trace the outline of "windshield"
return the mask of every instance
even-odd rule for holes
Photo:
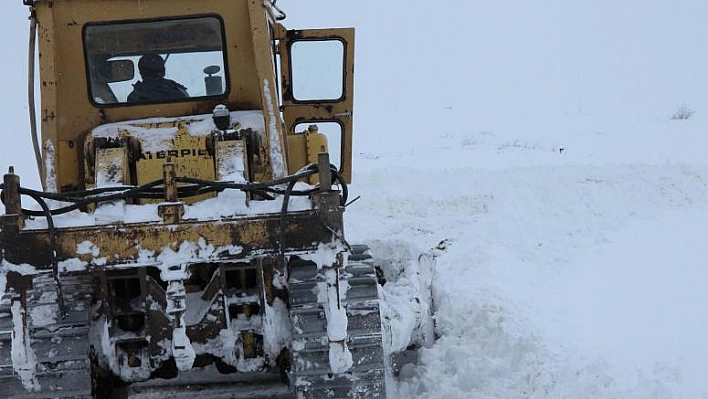
[[[227,73],[221,20],[214,16],[207,16],[153,21],[135,21],[104,24],[87,24],[84,30],[84,42],[89,85],[89,95],[92,102],[98,105],[109,105],[133,103],[163,103],[200,97],[223,96],[227,91]]]

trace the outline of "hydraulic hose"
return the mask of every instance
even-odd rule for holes
[[[121,199],[136,198],[162,198],[164,194],[164,180],[160,179],[143,185],[137,186],[106,187],[67,193],[48,193],[19,187],[19,193],[30,197],[38,203],[41,211],[22,209],[23,215],[31,217],[45,217],[47,221],[53,278],[57,285],[57,289],[60,314],[62,318],[66,318],[66,312],[58,262],[56,257],[57,231],[54,222],[54,217],[93,204]],[[245,192],[282,194],[279,241],[280,249],[280,258],[284,263],[285,253],[285,235],[289,200],[291,196],[309,196],[319,189],[315,188],[304,190],[294,190],[297,182],[318,172],[317,165],[308,165],[294,174],[262,183],[256,182],[240,183],[211,181],[193,178],[177,177],[176,181],[185,184],[178,189],[180,198],[212,192],[218,192],[228,189],[240,190]],[[330,165],[333,181],[340,183],[341,193],[341,205],[346,204],[348,193],[347,184],[334,165]],[[52,209],[48,206],[47,200],[70,203],[61,207]],[[325,227],[349,246],[341,235],[326,225]],[[0,199],[4,203],[4,194],[0,191]],[[4,184],[0,183],[0,189],[4,191]],[[287,188],[276,187],[285,184]]]
[[[56,216],[80,209],[90,204],[133,198],[159,199],[164,197],[163,186],[163,180],[157,180],[152,182],[138,186],[124,186],[99,188],[74,192],[56,193],[42,192],[20,187],[19,192],[23,195],[66,203],[69,204],[49,210],[49,214]],[[176,182],[185,184],[178,187],[179,197],[185,198],[211,192],[220,192],[226,190],[238,190],[255,193],[272,199],[271,194],[291,196],[309,196],[318,189],[294,190],[295,182],[317,173],[317,165],[309,165],[294,174],[262,183],[258,182],[239,183],[231,182],[221,182],[183,177],[177,177]],[[331,165],[330,169],[334,181],[340,184],[342,205],[346,204],[348,193],[348,188],[343,178],[337,171],[335,166]],[[23,208],[22,213],[28,216],[47,216],[47,210],[37,211]],[[277,187],[286,184],[287,188]],[[0,193],[0,199],[4,200]]]

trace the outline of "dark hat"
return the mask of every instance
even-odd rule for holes
[[[143,55],[139,60],[138,64],[138,68],[142,76],[155,76],[160,77],[164,76],[165,72],[165,60],[158,54],[154,52],[148,52]]]

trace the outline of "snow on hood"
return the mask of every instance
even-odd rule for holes
[[[192,204],[185,204],[185,212],[182,220],[202,221],[213,220],[221,220],[225,218],[256,216],[282,212],[282,198],[269,201],[251,201],[246,204],[244,195],[241,191],[228,190],[220,193],[215,197]],[[53,218],[55,227],[60,228],[95,226],[112,224],[161,222],[161,219],[157,211],[159,204],[131,205],[125,204],[121,201],[102,204],[92,214],[76,210]],[[310,210],[312,205],[308,197],[290,197],[289,201],[288,210],[292,212]],[[47,223],[43,216],[25,220],[25,230],[47,229]],[[296,187],[310,187],[301,182]]]
[[[132,136],[139,138],[147,150],[158,150],[166,148],[162,144],[176,133],[178,129],[174,127],[166,128],[145,128],[146,125],[155,125],[165,123],[186,122],[190,134],[194,136],[206,136],[216,129],[211,113],[202,115],[168,118],[150,118],[105,124],[94,128],[91,133],[95,137],[118,137],[122,131],[129,130]],[[262,111],[254,110],[246,111],[232,111],[230,115],[232,123],[237,121],[242,129],[250,129],[260,132],[266,131]]]

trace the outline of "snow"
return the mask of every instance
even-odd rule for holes
[[[246,197],[243,192],[236,190],[225,190],[213,198],[207,199],[194,204],[186,204],[183,220],[194,220],[201,221],[242,216],[254,216],[266,214],[279,213],[282,207],[282,198],[274,201],[250,201],[246,204]],[[64,228],[113,224],[121,222],[132,223],[158,222],[162,220],[158,213],[158,204],[134,205],[125,204],[124,201],[102,202],[93,213],[85,213],[77,210],[53,217],[54,224],[58,228]],[[288,210],[293,212],[311,209],[311,201],[306,197],[294,196],[289,199]],[[28,230],[47,229],[46,217],[37,217],[32,219],[26,219],[24,229]],[[306,190],[312,187],[303,183],[297,183],[295,190]]]
[[[82,261],[77,258],[71,258],[66,260],[58,262],[58,269],[61,273],[65,273],[77,271],[84,271],[88,265],[88,262]]]
[[[186,327],[182,326],[173,329],[172,344],[172,354],[174,357],[178,370],[183,371],[187,371],[191,369],[196,356],[194,348],[193,348],[189,339],[186,334]]]
[[[299,255],[304,260],[310,261],[316,264],[318,269],[331,268],[338,261],[338,255],[345,250],[341,242],[336,239],[329,243],[319,243],[316,251]]]
[[[411,344],[428,347],[432,344],[434,337],[432,314],[431,292],[432,274],[435,261],[433,254],[424,254],[420,255],[413,253],[409,245],[390,245],[390,243],[372,242],[371,247],[380,259],[386,259],[388,263],[379,265],[385,272],[386,283],[379,291],[381,313],[385,346],[389,352],[402,352]]]
[[[5,274],[10,271],[15,272],[21,275],[30,275],[39,274],[39,271],[33,266],[26,264],[18,264],[20,265],[13,264],[5,259],[0,262],[0,274]]]
[[[247,181],[247,165],[248,167],[247,158],[246,145],[245,140],[241,140],[238,144],[232,144],[225,152],[225,154],[220,154],[217,156],[216,175],[223,181],[231,181],[239,183],[243,183]],[[245,198],[240,202],[245,202]]]
[[[55,168],[55,150],[54,146],[50,140],[46,140],[43,147],[44,151],[42,156],[44,161],[45,177],[44,187],[47,192],[58,192],[57,188]]]
[[[187,326],[195,325],[204,319],[211,308],[213,303],[212,300],[203,300],[199,292],[194,293],[186,293],[186,303],[187,303],[184,315],[184,321]]]
[[[41,387],[35,376],[36,370],[36,362],[34,352],[30,346],[29,339],[29,331],[23,329],[23,322],[24,312],[19,301],[12,304],[11,310],[13,319],[12,342],[11,353],[14,372],[20,377],[23,386],[30,391],[38,391]]]
[[[348,322],[346,310],[342,303],[346,298],[346,291],[349,287],[340,283],[339,269],[326,268],[322,272],[325,281],[317,283],[318,295],[318,302],[323,305],[327,322],[327,334],[329,341],[329,362],[330,368],[333,373],[341,373],[345,372],[351,368],[353,364],[353,360],[352,355],[348,348],[346,343]]]
[[[419,254],[434,254],[432,285],[436,340],[421,348],[417,363],[406,366],[392,384],[389,399],[466,398],[705,398],[708,394],[707,297],[705,292],[708,225],[708,162],[704,153],[708,145],[708,57],[708,3],[698,0],[648,2],[635,0],[517,2],[508,0],[489,2],[336,2],[320,0],[281,0],[288,27],[356,26],[357,30],[356,93],[352,198],[363,196],[346,210],[347,241],[371,244],[375,257],[391,271],[414,264]],[[383,289],[399,345],[411,334],[414,312],[403,300],[417,292],[400,292],[419,282],[415,276],[399,276]],[[24,82],[25,66],[4,65],[8,95],[0,98],[2,119],[10,131],[25,131]],[[37,187],[29,139],[21,136],[0,148],[1,168],[14,164],[25,186]],[[26,9],[17,2],[6,29],[24,30]],[[670,119],[683,105],[696,112],[687,120]],[[14,53],[24,53],[25,39],[19,34]]]
[[[87,240],[86,240],[76,245],[77,246],[76,253],[80,255],[85,255],[90,254],[94,257],[98,257],[100,253],[100,249],[97,247],[91,242]]]
[[[353,364],[353,357],[346,344],[348,321],[346,309],[342,305],[346,298],[346,293],[349,288],[348,283],[340,281],[340,270],[331,267],[337,262],[338,256],[344,249],[338,240],[331,243],[319,243],[317,251],[301,255],[302,259],[311,261],[315,263],[323,277],[323,281],[318,282],[316,289],[319,303],[323,305],[327,324],[327,336],[329,340],[329,364],[333,373],[342,373],[350,369]],[[342,264],[347,264],[346,256],[342,256]]]
[[[144,126],[182,122],[186,123],[190,134],[194,136],[207,135],[216,129],[211,114],[205,114],[176,118],[165,118],[159,117],[134,120],[133,121],[104,124],[92,130],[92,136],[97,137],[119,137],[122,131],[129,129],[131,136],[140,138],[144,151],[157,151],[164,150],[172,137],[179,131],[178,127],[146,128]],[[234,111],[230,112],[232,123],[238,123],[238,129],[251,129],[255,131],[264,131],[263,112],[256,110],[246,110],[244,111]]]
[[[287,308],[287,304],[279,298],[275,297],[271,306],[266,303],[265,310],[266,316],[262,327],[264,339],[263,344],[264,353],[271,359],[276,359],[283,347],[287,347],[292,341],[292,335],[289,312]],[[277,277],[273,276],[274,281],[277,281]]]
[[[270,160],[272,165],[274,178],[279,178],[285,176],[287,169],[283,160],[283,150],[281,142],[282,139],[278,133],[277,124],[276,106],[271,94],[271,89],[270,82],[264,78],[263,85],[263,92],[265,96],[265,101],[269,117],[268,132],[270,152]]]
[[[41,302],[47,303],[46,300],[52,301],[47,304],[40,305],[32,307],[29,312],[29,318],[33,327],[49,326],[57,322],[57,317],[60,313],[58,306],[57,297],[55,293],[46,293],[47,295],[43,294]]]
[[[389,167],[384,177],[377,170],[378,158],[360,163],[371,165],[355,187],[363,198],[347,211],[348,241],[373,243],[374,254],[387,261],[387,248],[424,253],[444,240],[446,248],[437,255],[433,283],[436,329],[440,339],[420,353],[420,363],[399,381],[397,397],[617,397],[698,397],[708,391],[702,376],[708,365],[702,343],[708,338],[701,328],[708,312],[702,305],[707,297],[699,283],[705,280],[706,249],[698,242],[708,230],[705,223],[708,167],[689,164],[642,165],[638,164],[573,165],[572,161],[561,167],[542,165],[485,170],[478,166],[422,170],[409,167]],[[410,177],[428,182],[424,190],[399,184]],[[542,149],[516,149],[520,159]],[[386,302],[401,312],[400,304]],[[403,325],[393,331],[406,332]],[[441,156],[450,150],[440,149]]]

